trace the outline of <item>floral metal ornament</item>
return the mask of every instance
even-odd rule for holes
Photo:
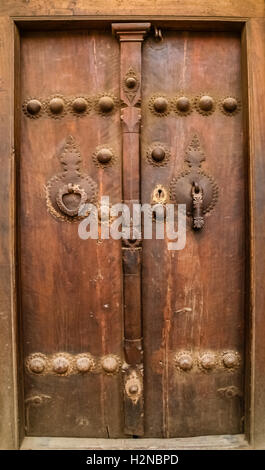
[[[205,159],[205,155],[201,148],[197,135],[195,135],[191,141],[186,151],[185,161],[188,165],[188,169],[187,169],[172,179],[170,186],[170,199],[177,204],[186,204],[186,211],[188,216],[192,216],[193,220],[193,228],[196,230],[203,228],[204,224],[204,215],[213,209],[218,199],[218,187],[213,178],[213,177],[204,172],[201,168],[202,163]]]
[[[197,112],[204,116],[209,116],[215,112],[216,108],[216,102],[214,98],[210,95],[206,93],[201,93],[200,95],[196,96],[194,102],[195,108]]]
[[[82,95],[79,95],[68,100],[68,111],[75,116],[79,118],[79,117],[83,117],[90,113],[93,103],[93,99],[90,97]]]
[[[171,156],[170,151],[165,145],[159,142],[153,142],[148,148],[146,152],[146,158],[149,164],[150,163],[152,166],[157,167],[161,167],[166,166]]]
[[[95,150],[92,155],[92,159],[94,164],[99,168],[103,168],[104,169],[108,168],[112,166],[116,163],[117,159],[117,157],[113,149],[110,147],[106,145],[99,145]]]
[[[68,101],[63,95],[59,94],[55,94],[46,99],[45,102],[45,110],[48,115],[54,119],[60,119],[66,115],[68,106]]]
[[[94,105],[95,111],[99,114],[104,117],[109,117],[107,116],[113,115],[118,108],[119,104],[119,99],[112,93],[106,92],[102,92],[97,95],[95,99]]]
[[[234,116],[240,112],[241,108],[241,102],[235,97],[231,95],[228,95],[221,99],[218,104],[219,108],[224,115],[229,116]]]
[[[123,80],[123,88],[126,95],[129,101],[132,103],[140,86],[140,81],[137,74],[133,68],[131,67],[130,66]]]
[[[169,98],[166,95],[157,93],[150,97],[148,105],[149,109],[153,115],[160,117],[163,117],[168,116],[171,110],[171,102]]]
[[[22,109],[25,115],[31,119],[37,119],[43,116],[45,107],[43,101],[40,99],[35,97],[32,97],[25,99],[22,105]]]
[[[184,117],[190,115],[193,111],[194,103],[194,99],[190,97],[190,96],[183,92],[180,92],[179,94],[172,99],[172,110],[178,115]]]
[[[65,171],[52,177],[48,182],[46,188],[46,200],[48,211],[55,217],[61,220],[70,222],[81,219],[89,214],[86,213],[80,215],[80,210],[85,203],[95,203],[97,200],[97,185],[93,179],[88,175],[82,174],[80,170],[81,157],[73,136],[68,136],[64,149],[60,157],[60,161]]]

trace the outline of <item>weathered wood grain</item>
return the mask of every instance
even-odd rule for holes
[[[1,163],[0,184],[1,200],[0,223],[1,228],[0,249],[0,380],[1,384],[0,391],[0,449],[7,449],[17,448],[18,443],[17,384],[16,373],[17,369],[16,360],[16,314],[15,307],[16,303],[15,284],[15,170],[14,116],[14,34],[12,22],[7,18],[1,18],[0,23],[0,113],[0,153]]]
[[[151,27],[150,23],[131,23],[119,24],[112,24],[112,30],[117,36],[120,43],[120,96],[124,107],[121,111],[121,116],[123,136],[122,155],[123,183],[123,201],[132,211],[134,203],[140,202],[140,134],[141,112],[137,105],[141,99],[142,57],[142,44],[144,37]],[[143,409],[144,391],[142,385],[143,354],[142,345],[142,322],[141,275],[142,253],[141,240],[136,241],[140,246],[134,246],[133,234],[128,238],[133,240],[130,247],[130,240],[123,240],[123,271],[124,311],[124,344],[125,356],[128,367],[124,377],[124,404],[125,434],[139,436],[144,436],[144,414]],[[127,85],[128,75],[133,72],[134,88],[130,89]],[[130,389],[135,389],[138,396],[136,400],[134,393],[130,394]],[[127,92],[133,92],[130,96]],[[130,384],[127,388],[126,383]]]
[[[251,362],[251,376],[249,377],[251,384],[250,419],[251,440],[258,448],[264,448],[265,444],[265,347],[264,336],[265,320],[264,316],[265,300],[264,282],[265,268],[265,254],[264,250],[265,242],[265,189],[264,185],[265,175],[265,162],[264,158],[265,138],[265,130],[264,126],[265,118],[264,104],[265,100],[265,88],[264,84],[265,68],[265,20],[252,20],[246,25],[246,47],[247,59],[249,112],[248,112],[249,134],[249,153],[250,205],[251,225],[250,229],[251,237],[251,317],[249,323],[251,338],[251,343],[249,351]]]
[[[67,15],[71,16],[78,15],[114,15],[126,17],[133,15],[155,15],[198,16],[224,16],[259,17],[264,15],[264,2],[261,0],[236,0],[232,1],[228,0],[194,0],[187,2],[180,0],[173,1],[169,0],[135,0],[129,3],[125,0],[114,0],[107,2],[103,0],[96,1],[92,0],[55,0],[48,2],[44,2],[41,0],[31,0],[29,3],[22,0],[10,0],[1,2],[0,11],[0,15],[26,16],[61,15]]]
[[[187,4],[182,1],[157,1],[145,0],[128,4],[122,1],[105,2],[58,0],[45,3],[39,0],[24,1],[22,0],[1,2],[0,8],[1,22],[1,74],[2,82],[0,95],[1,105],[1,200],[7,202],[2,204],[1,213],[1,308],[1,365],[0,374],[2,386],[0,390],[0,411],[1,415],[0,436],[0,448],[13,448],[18,446],[16,380],[16,347],[15,282],[14,257],[15,252],[14,223],[14,205],[10,197],[14,192],[15,174],[14,142],[13,107],[12,89],[14,81],[13,71],[14,65],[14,38],[12,24],[7,16],[12,15],[25,20],[35,19],[36,23],[33,28],[38,29],[37,23],[43,28],[39,17],[44,16],[52,23],[57,18],[64,18],[66,28],[70,28],[67,18],[76,20],[86,14],[95,21],[101,17],[129,18],[133,21],[140,18],[145,21],[155,17],[157,23],[163,22],[162,15],[167,18],[182,17],[182,27],[186,29],[205,29],[204,20],[216,19],[221,25],[211,23],[211,30],[230,27],[223,24],[222,18],[241,20],[248,17],[253,18],[246,26],[246,63],[243,72],[248,69],[248,88],[249,108],[248,123],[250,127],[249,138],[250,172],[249,170],[251,209],[251,268],[251,284],[252,288],[251,309],[246,330],[251,329],[251,343],[247,353],[251,355],[251,377],[246,379],[247,385],[252,384],[250,402],[246,403],[250,410],[250,433],[253,446],[264,448],[265,423],[264,412],[264,360],[265,356],[263,334],[264,291],[263,287],[264,267],[264,229],[262,220],[264,196],[263,192],[264,168],[263,150],[264,144],[264,120],[262,103],[265,97],[263,82],[265,69],[264,62],[265,53],[264,48],[264,20],[255,20],[254,17],[264,17],[264,0],[236,1],[192,1]],[[172,448],[172,441],[177,442],[178,448],[226,448],[248,447],[240,436],[239,440],[234,436],[227,440],[227,436],[210,436],[201,442],[197,438],[178,440],[164,440],[164,448]],[[83,439],[26,438],[22,448],[69,448],[70,444],[75,448],[83,448],[84,443]],[[155,445],[159,448],[163,447],[162,439],[150,442],[138,441],[141,448]],[[104,447],[104,443],[94,441],[90,444],[87,440],[86,447]],[[170,333],[169,320],[166,316],[165,346]],[[129,441],[119,441],[118,447],[132,448]],[[111,411],[107,406],[106,412],[109,420],[113,418]],[[202,18],[195,23],[189,23],[190,18]],[[112,400],[112,390],[105,399]],[[168,422],[165,418],[162,425],[166,429]],[[154,425],[160,425],[159,419]],[[62,28],[63,24],[58,25],[58,29]],[[205,447],[206,439],[209,446]],[[180,22],[175,28],[180,28]],[[183,17],[188,18],[185,23]]]
[[[29,437],[24,439],[21,448],[23,450],[55,450],[74,449],[101,450],[105,449],[122,450],[131,450],[135,449],[152,451],[156,449],[175,450],[218,450],[240,450],[249,449],[248,444],[243,435],[224,435],[222,436],[201,436],[192,438],[164,439],[107,439],[90,439],[78,438],[74,439],[68,438],[47,438]]]

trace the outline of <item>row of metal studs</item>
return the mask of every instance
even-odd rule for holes
[[[103,372],[109,375],[118,373],[122,364],[121,360],[118,356],[110,354],[104,356],[98,359],[93,356],[89,353],[84,353],[73,355],[63,352],[51,355],[47,355],[42,353],[34,353],[27,357],[25,362],[26,370],[30,373],[36,375],[46,375],[48,374],[62,376],[66,376],[76,374],[82,374],[90,372],[98,373]]]
[[[46,114],[47,115],[55,119],[59,119],[66,115],[67,112],[71,113],[78,117],[81,117],[89,113],[93,109],[98,113],[104,116],[111,115],[117,108],[119,101],[117,97],[110,93],[102,93],[95,97],[88,96],[66,97],[62,95],[54,95],[46,99],[32,98],[28,98],[23,102],[22,109],[26,116],[32,119],[37,119]]]
[[[216,101],[211,95],[204,94],[194,97],[190,97],[183,95],[179,95],[175,97],[171,98],[164,95],[160,95],[156,94],[151,97],[148,104],[151,112],[157,116],[163,117],[167,115],[172,111],[181,116],[186,116],[192,113],[194,109],[199,113],[205,116],[213,114],[216,109],[217,105],[221,112],[228,116],[232,116],[241,110],[241,104],[239,100],[232,96],[226,96]]]
[[[181,371],[188,372],[197,367],[200,371],[209,372],[220,369],[225,369],[231,371],[233,371],[239,367],[240,363],[240,356],[238,352],[231,350],[217,353],[210,351],[201,352],[197,354],[193,354],[188,351],[179,351],[175,356],[175,364],[178,370]]]

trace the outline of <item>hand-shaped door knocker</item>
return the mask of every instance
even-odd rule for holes
[[[82,213],[81,215],[80,210],[85,203],[95,203],[97,196],[97,185],[91,177],[80,172],[81,157],[73,136],[68,136],[64,149],[60,158],[64,170],[63,172],[52,177],[48,182],[46,189],[46,199],[49,212],[54,216],[65,221],[71,221],[78,220],[88,214]]]
[[[173,178],[170,185],[170,196],[171,200],[178,204],[186,204],[187,215],[192,217],[193,222],[192,226],[194,230],[201,230],[204,226],[204,215],[212,210],[217,201],[218,195],[218,188],[213,178],[201,169],[201,164],[205,159],[205,155],[201,149],[198,137],[195,135],[187,148],[185,160],[188,164],[189,168],[185,171]]]

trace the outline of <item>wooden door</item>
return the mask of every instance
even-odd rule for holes
[[[169,31],[164,33],[164,40],[157,43],[150,39],[145,42],[143,56],[142,159],[141,174],[142,202],[150,202],[155,188],[161,186],[173,202],[186,202],[186,194],[190,192],[191,183],[201,179],[212,193],[211,201],[206,202],[207,190],[205,186],[204,227],[194,231],[192,217],[187,217],[187,236],[185,249],[178,251],[169,251],[167,240],[143,240],[143,312],[144,332],[146,433],[151,436],[163,437],[241,433],[243,424],[243,363],[244,359],[245,259],[245,158],[243,143],[240,52],[240,38],[235,33],[179,32]],[[163,148],[167,156],[160,162],[152,159],[152,151]],[[166,105],[165,111],[155,110],[156,103]],[[156,97],[164,97],[164,101],[158,102]]]
[[[166,29],[155,38],[149,24],[113,24],[113,32],[100,30],[36,33],[23,33],[21,44],[21,93],[22,97],[20,187],[20,285],[26,435],[37,436],[123,437],[128,436],[167,437],[241,433],[244,425],[244,398],[245,220],[246,166],[243,142],[240,49],[240,37],[235,33],[183,32]],[[81,202],[99,203],[101,196],[109,196],[111,205],[123,201],[130,207],[135,203],[186,203],[188,209],[186,246],[180,251],[168,250],[168,239],[80,239],[77,226],[82,219],[78,211]],[[197,187],[202,198],[195,214]],[[99,213],[99,233],[104,229]]]
[[[23,347],[26,364],[25,382],[26,432],[30,435],[117,437],[122,435],[122,388],[120,382],[120,372],[122,357],[122,298],[121,253],[119,241],[81,240],[78,235],[78,224],[72,216],[59,209],[52,196],[72,182],[89,193],[90,200],[96,202],[101,194],[110,196],[113,202],[121,201],[121,152],[120,121],[117,103],[119,95],[119,44],[108,32],[78,32],[25,34],[22,39],[22,115],[20,184],[21,200],[20,216],[21,236],[21,304],[23,331]],[[106,169],[96,156],[103,147],[113,153],[113,159]],[[99,109],[98,102],[102,96],[115,105],[108,115]],[[70,193],[64,197],[66,206],[73,209],[80,194]]]

